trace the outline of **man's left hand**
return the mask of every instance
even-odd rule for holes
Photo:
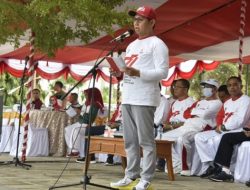
[[[245,135],[248,137],[250,137],[250,131],[244,131]]]
[[[216,127],[215,131],[218,133],[222,133],[221,126],[222,125],[220,125]]]
[[[124,72],[128,75],[131,76],[135,76],[140,77],[140,71],[132,67],[126,67]]]

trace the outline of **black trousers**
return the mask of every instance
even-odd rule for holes
[[[221,165],[229,168],[232,156],[234,150],[234,146],[240,144],[245,141],[250,141],[250,137],[248,137],[243,133],[245,132],[237,132],[233,133],[227,133],[223,135],[218,148],[215,158],[214,162]]]
[[[105,126],[93,126],[91,127],[87,127],[85,132],[85,136],[89,135],[88,134],[89,132],[91,137],[92,136],[103,135],[105,130]],[[85,142],[85,157],[87,153],[87,151],[86,153],[88,144],[88,140],[86,137]]]

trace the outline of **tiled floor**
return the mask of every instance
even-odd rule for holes
[[[0,190],[48,190],[56,181],[62,170],[65,166],[67,162],[67,158],[45,157],[41,158],[35,157],[37,158],[28,158],[27,163],[33,166],[28,170],[19,166],[15,166],[14,164],[8,165],[0,165]],[[250,189],[243,184],[229,183],[219,183],[211,182],[208,180],[197,177],[186,177],[176,176],[176,181],[167,181],[165,173],[157,173],[153,182],[153,186],[155,190],[217,190],[215,189],[222,190],[244,190],[242,189],[250,190]],[[108,186],[111,181],[115,181],[123,177],[122,167],[120,165],[116,166],[105,166],[101,163],[96,164],[91,164],[89,169],[88,174],[92,176],[91,183]],[[84,175],[83,172],[84,164],[75,163],[75,159],[71,159],[65,171],[57,184],[58,185],[77,183],[79,184]],[[83,185],[78,185],[71,187],[58,188],[56,189],[78,190],[83,189]],[[6,154],[2,154],[0,157],[0,161],[4,162],[13,160]],[[88,185],[86,189],[93,190],[104,189]]]

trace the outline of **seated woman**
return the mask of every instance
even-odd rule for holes
[[[62,102],[61,100],[56,98],[56,96],[51,96],[50,99],[50,104],[53,110],[55,111],[62,110],[63,109]]]
[[[78,122],[77,122],[72,125],[67,126],[65,129],[65,137],[66,143],[68,147],[68,152],[69,152],[68,156],[73,156],[77,157],[79,156],[82,158],[78,160],[80,161],[84,161],[85,157],[85,134],[87,135],[89,131],[91,136],[92,135],[100,135],[104,133],[104,131],[105,127],[95,127],[89,128],[89,124],[90,122],[93,124],[97,116],[100,114],[100,115],[104,113],[104,106],[102,96],[98,88],[90,88],[86,90],[85,89],[84,94],[86,98],[85,104],[82,109],[84,113],[83,114],[80,118]],[[91,114],[91,119],[90,117]]]

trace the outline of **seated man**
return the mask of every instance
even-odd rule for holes
[[[154,116],[154,122],[155,132],[155,136],[157,136],[157,130],[160,126],[162,129],[165,124],[166,124],[168,115],[170,110],[170,106],[169,101],[166,97],[161,94],[161,97],[159,106],[157,106]],[[160,87],[161,89],[161,84]]]
[[[41,109],[41,108],[43,104],[43,103],[40,99],[40,90],[38,89],[33,89],[32,92],[32,100],[31,107],[34,109]]]
[[[78,101],[78,94],[76,93],[71,93],[68,98],[68,100],[69,104],[70,104],[68,108],[69,110],[69,107],[76,108],[77,108],[81,106]]]
[[[240,78],[232,76],[227,81],[227,86],[230,96],[231,94],[231,98],[225,102],[223,107],[224,115],[221,125],[217,125],[216,130],[202,132],[195,135],[195,143],[196,149],[203,165],[207,168],[206,172],[201,175],[202,178],[207,177],[214,173],[215,169],[213,163],[214,158],[221,138],[224,133],[241,131],[243,126],[245,126],[247,117],[246,116],[248,108],[250,104],[250,100],[248,96],[242,94],[242,82]]]
[[[174,80],[171,85],[170,88],[170,98],[169,96],[168,100],[170,107],[171,107],[177,98],[174,94],[174,87],[176,83],[177,80]]]
[[[168,132],[164,134],[162,139],[165,140],[175,141],[176,152],[177,152],[180,158],[182,158],[182,168],[181,175],[185,175],[190,176],[190,171],[192,152],[192,142],[193,144],[195,134],[202,131],[208,127],[213,128],[216,126],[216,116],[222,105],[221,101],[217,97],[217,89],[219,86],[218,82],[214,79],[210,79],[201,83],[203,87],[202,92],[205,99],[196,102],[189,108],[185,111],[184,115],[187,119],[182,126]]]
[[[206,169],[204,165],[202,164],[197,152],[197,151],[194,146],[192,156],[191,173],[191,175],[199,176],[200,175],[204,172],[204,168]],[[225,85],[221,85],[218,89],[218,93],[217,93],[219,98],[223,104],[228,100],[230,99],[230,95],[227,89],[227,86]],[[223,106],[222,106],[216,117],[216,121],[217,125],[221,125],[223,123],[224,111]]]
[[[81,113],[82,105],[81,106],[78,102],[78,94],[74,93],[71,93],[68,97],[68,101],[70,104],[66,110],[66,113],[69,115],[70,119],[70,124],[72,124],[78,121],[79,119],[79,117]]]
[[[63,83],[60,81],[56,81],[53,88],[56,93],[52,96],[54,96],[58,99],[62,99],[66,93],[63,91],[63,87],[64,87]]]
[[[185,79],[179,79],[175,81],[175,85],[173,86],[174,92],[174,96],[177,98],[172,105],[169,112],[166,125],[164,125],[164,130],[168,130],[176,128],[180,126],[184,123],[186,119],[184,116],[184,111],[191,106],[194,102],[192,98],[188,96],[188,91],[190,86],[189,82]],[[180,171],[181,162],[179,156],[176,151],[174,147],[172,150],[173,162],[173,166],[176,174]],[[163,159],[159,159],[157,165],[156,169],[159,171],[164,171],[165,167],[165,160]],[[160,139],[160,134],[156,137],[156,139]]]
[[[241,143],[245,141],[250,141],[250,121],[249,124],[244,128],[242,132],[228,133],[223,135],[221,140],[214,160],[215,166],[221,168],[216,171],[221,171],[213,174],[209,179],[213,181],[219,182],[228,181],[232,181],[235,179],[234,178],[230,172],[229,168],[230,168],[231,159],[233,154],[234,148],[235,145],[239,145]]]
[[[227,89],[227,86],[225,85],[221,85],[218,89],[218,96],[222,103],[224,103],[228,100],[230,99],[230,95]]]

